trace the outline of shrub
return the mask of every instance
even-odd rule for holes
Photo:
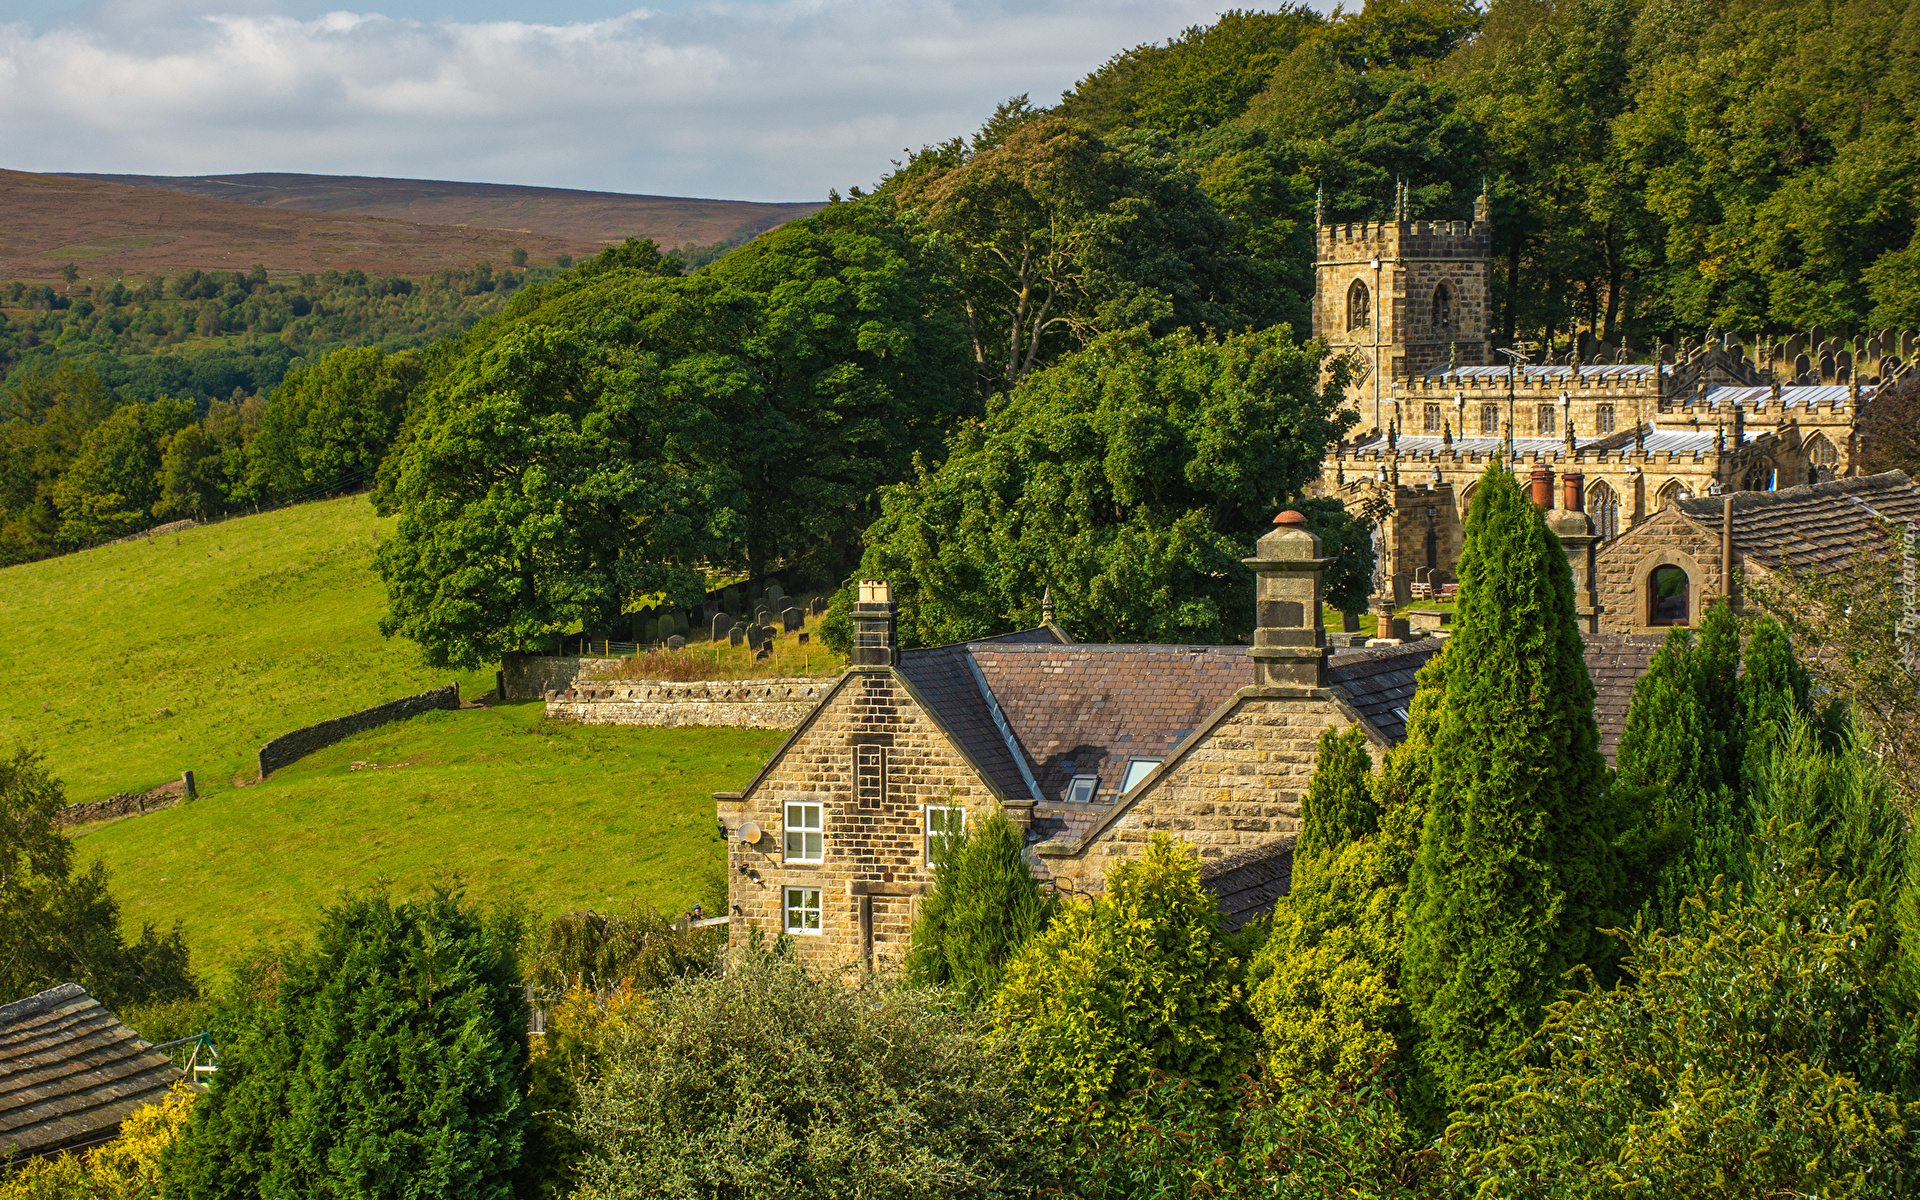
[[[1240,965],[1221,936],[1217,902],[1200,881],[1197,862],[1182,844],[1157,834],[1141,857],[1126,859],[1108,873],[1105,894],[1089,904],[1071,904],[1012,960],[994,1002],[1002,1031],[1030,1031],[1017,1050],[1021,1071],[1036,1087],[1036,1108],[1046,1118],[1063,1124],[1114,1109],[1155,1071],[1195,1081],[1211,1089],[1225,1088],[1248,1063],[1255,1042],[1240,980]]]
[[[1469,1094],[1467,1111],[1446,1139],[1458,1170],[1484,1196],[1582,1198],[1601,1194],[1656,1197],[1883,1196],[1910,1194],[1920,1185],[1919,1108],[1862,1084],[1856,1071],[1864,1060],[1888,1057],[1912,1031],[1883,1024],[1869,965],[1861,956],[1872,906],[1858,903],[1846,883],[1809,857],[1769,863],[1754,904],[1721,892],[1693,900],[1696,923],[1683,934],[1627,930],[1625,967],[1640,983],[1615,989],[1595,985],[1555,1005],[1526,1050],[1530,1066]]]
[[[951,986],[972,1003],[981,1003],[998,989],[1010,958],[1051,920],[1057,907],[1033,878],[1026,861],[1024,836],[997,807],[948,849],[935,867],[933,888],[922,904],[906,965],[909,978],[920,986]]]
[[[529,969],[529,978],[542,998],[558,998],[579,987],[597,994],[621,987],[655,988],[680,977],[715,973],[725,941],[724,931],[717,928],[678,931],[673,921],[654,908],[632,903],[624,914],[606,915],[590,911],[565,914],[549,921],[542,932],[541,947]]]
[[[215,1018],[222,1067],[166,1164],[169,1194],[187,1200],[275,1195],[450,1196],[503,1200],[512,1194],[526,1116],[526,1008],[515,949],[523,932],[511,912],[484,918],[443,889],[422,900],[397,902],[382,894],[366,894],[324,911],[315,947],[262,957],[243,970]]]
[[[855,989],[813,976],[790,960],[748,951],[721,977],[678,980],[611,1027],[607,1065],[599,1080],[585,1087],[576,1130],[595,1150],[582,1164],[578,1200],[668,1196],[726,1196],[749,1200],[810,1200],[815,1197],[886,1196],[902,1200],[1023,1194],[1052,1173],[1006,1037],[993,1034],[983,1016],[947,1006],[937,994],[906,990],[878,981]]]
[[[1377,831],[1379,813],[1370,791],[1369,780],[1372,764],[1365,735],[1357,726],[1341,732],[1330,727],[1322,732],[1317,747],[1314,772],[1300,810],[1301,827],[1295,849],[1296,859],[1311,858],[1324,851],[1332,850]]]
[[[197,1095],[190,1085],[184,1081],[176,1084],[163,1101],[137,1109],[123,1121],[118,1138],[88,1151],[27,1159],[0,1180],[0,1200],[156,1200],[161,1195],[163,1154],[174,1144],[187,1121]]]

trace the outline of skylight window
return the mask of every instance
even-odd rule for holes
[[[1155,757],[1136,757],[1128,760],[1121,788],[1123,794],[1132,791],[1134,787],[1146,778],[1163,759]]]
[[[1087,803],[1091,801],[1098,784],[1097,775],[1075,775],[1066,789],[1065,803]]]

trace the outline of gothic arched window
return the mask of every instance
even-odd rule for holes
[[[1455,317],[1453,299],[1450,290],[1446,283],[1441,283],[1436,288],[1433,294],[1431,306],[1431,318],[1433,326],[1438,329],[1449,329],[1453,326]]]
[[[1682,500],[1691,498],[1691,492],[1678,480],[1671,480],[1659,489],[1657,496],[1657,508],[1662,509],[1675,505]]]
[[[1690,623],[1690,581],[1685,570],[1679,566],[1663,565],[1656,568],[1647,579],[1648,624],[1654,626],[1684,626]]]
[[[1603,539],[1611,539],[1618,536],[1620,503],[1619,496],[1609,484],[1603,480],[1595,483],[1588,491],[1588,508],[1594,522],[1596,534]]]
[[[1356,279],[1349,288],[1347,299],[1347,328],[1350,330],[1370,327],[1371,322],[1370,292],[1363,281]]]
[[[1805,455],[1808,466],[1808,483],[1816,483],[1833,479],[1838,457],[1834,447],[1822,434],[1815,434],[1805,445]]]

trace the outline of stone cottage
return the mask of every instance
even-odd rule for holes
[[[886,582],[861,583],[852,667],[742,791],[715,797],[729,841],[730,926],[735,942],[787,932],[805,960],[821,965],[880,966],[898,961],[944,840],[997,805],[1025,832],[1035,873],[1070,894],[1097,892],[1112,861],[1138,852],[1152,833],[1168,831],[1192,844],[1233,919],[1268,908],[1286,886],[1286,861],[1322,729],[1361,727],[1376,755],[1402,739],[1416,671],[1436,645],[1422,642],[1330,655],[1322,623],[1321,571],[1328,563],[1300,514],[1288,512],[1260,542],[1254,560],[1259,620],[1252,646],[1080,645],[1050,621],[1033,630],[951,646],[901,651],[895,640],[895,608]]]

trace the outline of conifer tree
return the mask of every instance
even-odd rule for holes
[[[951,844],[935,867],[934,887],[924,900],[905,964],[909,978],[920,986],[948,986],[961,992],[971,1004],[983,1002],[998,988],[1007,963],[1027,940],[1046,927],[1055,912],[1055,900],[1043,893],[1025,861],[1023,836],[997,807]]]
[[[1570,968],[1604,958],[1608,944],[1596,928],[1613,924],[1621,879],[1603,787],[1605,772],[1574,609],[1571,570],[1563,549],[1508,471],[1496,462],[1482,475],[1470,513],[1459,571],[1461,592],[1456,631],[1448,643],[1447,685],[1432,754],[1432,803],[1409,885],[1405,955],[1406,990],[1425,1034],[1422,1054],[1447,1094],[1501,1073],[1505,1055],[1532,1030]]]
[[[1675,628],[1651,660],[1647,670],[1636,683],[1616,758],[1619,782],[1628,787],[1646,790],[1661,810],[1655,815],[1668,820],[1689,815],[1694,800],[1708,783],[1709,776],[1717,776],[1718,757],[1712,725],[1703,707],[1695,644],[1689,631]]]
[[[1330,727],[1322,731],[1317,748],[1314,772],[1300,810],[1301,829],[1295,847],[1296,876],[1304,861],[1374,833],[1378,827],[1378,809],[1372,797],[1369,783],[1372,763],[1364,733],[1356,726],[1343,732]]]
[[[1745,649],[1744,669],[1737,687],[1737,704],[1742,733],[1740,782],[1750,792],[1765,772],[1776,748],[1788,732],[1794,715],[1808,713],[1809,675],[1794,657],[1786,631],[1770,617],[1763,617],[1755,623]]]

